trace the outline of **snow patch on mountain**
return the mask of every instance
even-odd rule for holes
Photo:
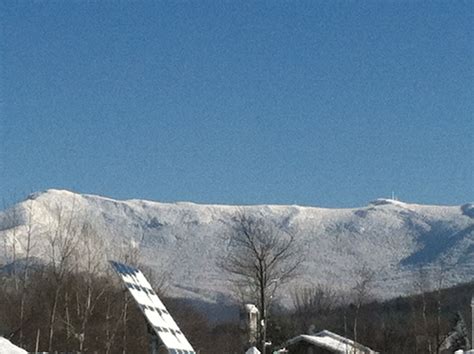
[[[418,267],[437,267],[448,264],[450,273],[446,285],[471,280],[474,273],[474,204],[458,206],[434,206],[414,204],[388,199],[378,199],[365,207],[348,209],[332,209],[312,207],[273,205],[238,206],[222,205],[205,205],[186,202],[164,203],[136,199],[124,201],[93,195],[83,195],[63,190],[49,190],[30,195],[26,200],[0,213],[0,238],[5,246],[0,254],[1,260],[7,263],[11,257],[8,250],[15,246],[17,256],[25,252],[25,240],[27,233],[34,235],[35,245],[32,256],[43,258],[47,256],[47,236],[57,222],[58,215],[67,216],[87,221],[101,237],[100,246],[105,260],[113,258],[126,248],[134,248],[142,255],[144,262],[162,274],[169,274],[172,295],[193,298],[200,301],[218,301],[231,292],[225,274],[217,267],[217,260],[227,249],[223,237],[230,232],[233,218],[239,210],[266,219],[284,228],[292,229],[306,249],[301,276],[292,286],[321,283],[345,290],[354,286],[354,277],[359,267],[366,266],[376,272],[376,294],[385,297],[402,294],[412,290],[410,281]]]

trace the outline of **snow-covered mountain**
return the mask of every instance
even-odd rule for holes
[[[14,245],[17,259],[24,252],[28,233],[33,236],[31,255],[44,259],[48,253],[48,234],[60,215],[72,215],[75,219],[87,221],[101,238],[96,246],[103,254],[104,259],[116,258],[131,249],[140,253],[144,262],[162,274],[169,274],[171,286],[170,294],[209,301],[217,301],[229,294],[226,276],[217,266],[217,257],[225,252],[225,243],[222,236],[228,232],[232,217],[240,210],[266,218],[280,225],[292,228],[307,250],[301,274],[295,282],[301,284],[326,284],[343,290],[353,287],[357,270],[364,266],[376,272],[375,293],[385,297],[413,292],[412,276],[420,266],[435,268],[442,263],[445,270],[445,285],[472,280],[474,273],[474,204],[458,206],[430,206],[405,203],[388,199],[379,199],[364,207],[352,209],[328,209],[312,207],[270,205],[248,206],[204,205],[189,203],[162,203],[140,200],[120,201],[93,195],[83,195],[61,190],[48,190],[31,196],[0,214],[0,238],[2,242],[1,260],[6,264],[11,258]]]

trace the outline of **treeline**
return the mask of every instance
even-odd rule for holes
[[[141,313],[115,274],[94,275],[83,272],[68,272],[62,275],[50,265],[42,266],[29,266],[26,280],[23,269],[3,268],[0,291],[0,334],[30,352],[41,351],[120,353],[147,353],[149,349],[146,324]],[[467,337],[471,332],[470,315],[470,302],[474,289],[474,282],[445,289],[438,289],[413,296],[399,297],[385,302],[373,301],[364,303],[358,308],[357,303],[346,303],[343,297],[326,287],[312,287],[295,289],[293,296],[294,307],[290,309],[274,308],[269,319],[268,337],[275,349],[292,337],[326,329],[353,339],[382,353],[453,353],[455,349],[466,348],[467,344],[462,336],[455,336],[457,346],[443,351],[443,342],[459,325],[460,318],[466,319],[464,333]],[[161,295],[163,301],[195,349],[201,353],[216,354],[244,352],[239,323],[211,324],[205,316],[184,301]],[[354,333],[354,321],[357,317],[357,334]],[[154,278],[148,271],[148,277]]]
[[[30,352],[41,351],[117,353],[149,353],[149,343],[146,324],[143,316],[133,300],[114,274],[100,276],[83,273],[69,272],[59,277],[57,271],[51,266],[35,267],[28,270],[27,284],[23,284],[23,270],[16,270],[16,275],[6,268],[1,276],[0,299],[0,334]],[[202,353],[218,354],[227,353],[240,353],[240,341],[237,324],[227,324],[211,325],[206,317],[181,300],[162,296],[162,300],[196,350]]]
[[[428,353],[453,353],[456,349],[470,349],[471,317],[470,300],[474,293],[474,282],[449,288],[432,290],[411,296],[399,297],[385,302],[375,301],[366,301],[359,306],[354,302],[350,302],[327,287],[320,286],[297,289],[293,295],[294,310],[273,309],[275,313],[269,324],[269,336],[278,347],[288,339],[297,335],[314,333],[326,329],[357,341],[381,353],[406,354]],[[355,320],[357,324],[357,333],[353,333]]]
[[[194,347],[202,353],[218,354],[233,353],[234,348],[239,348],[238,337],[228,335],[234,331],[235,325],[215,326],[210,324],[205,317],[184,302],[166,296],[164,292],[168,278],[167,274],[156,274],[140,264],[140,249],[132,243],[121,245],[113,249],[104,244],[104,240],[88,221],[89,217],[76,210],[75,205],[51,205],[53,218],[46,223],[36,221],[30,201],[23,210],[12,209],[1,215],[3,224],[9,225],[3,235],[3,252],[6,264],[0,267],[0,334],[30,352],[41,351],[52,352],[149,353],[149,339],[145,320],[134,302],[106,261],[106,252],[112,259],[140,267],[146,275]],[[41,260],[34,257],[41,253]]]
[[[2,218],[10,227],[4,237],[3,246],[8,265],[2,267],[0,274],[0,334],[30,352],[41,351],[117,353],[145,353],[149,351],[146,323],[140,311],[104,259],[104,250],[109,248],[87,220],[87,216],[77,212],[73,206],[67,207],[59,205],[51,208],[56,212],[49,224],[41,228],[34,219],[31,207],[21,212],[14,209]],[[266,339],[271,341],[275,349],[294,336],[327,329],[361,343],[383,353],[441,353],[448,337],[451,345],[447,352],[467,347],[471,324],[461,319],[470,319],[470,300],[474,290],[474,282],[443,290],[446,268],[436,271],[421,269],[410,290],[420,295],[399,298],[385,302],[372,301],[375,271],[363,266],[354,270],[354,284],[349,294],[343,295],[325,286],[312,286],[294,289],[292,293],[293,305],[291,309],[278,308],[275,304],[268,308]],[[214,325],[201,313],[186,303],[166,296],[166,274],[155,274],[145,267],[140,266],[140,249],[132,244],[118,247],[119,251],[111,256],[115,260],[138,266],[145,273],[193,347],[202,354],[223,354],[242,353],[244,348],[242,332],[239,321]],[[43,262],[36,262],[34,254],[42,254]],[[36,242],[40,236],[45,242]],[[265,303],[270,303],[271,295]]]

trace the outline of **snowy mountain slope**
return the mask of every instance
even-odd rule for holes
[[[446,285],[474,279],[474,207],[471,203],[460,206],[425,206],[384,199],[377,200],[364,207],[352,209],[327,209],[311,207],[266,205],[250,206],[201,205],[190,203],[162,203],[140,200],[119,201],[98,196],[77,194],[67,191],[49,190],[32,196],[0,214],[0,238],[4,246],[0,255],[4,263],[11,260],[13,246],[18,256],[24,253],[28,233],[34,237],[32,256],[48,258],[48,236],[61,215],[63,221],[68,216],[88,222],[100,237],[96,247],[101,250],[104,259],[119,257],[131,249],[139,251],[145,262],[162,274],[170,274],[171,294],[206,301],[217,301],[229,293],[224,274],[216,265],[218,255],[224,253],[226,246],[222,236],[228,233],[232,216],[240,209],[293,229],[307,250],[299,283],[325,283],[341,289],[351,289],[356,271],[365,265],[376,272],[376,294],[386,297],[412,291],[411,278],[419,266],[435,267],[441,263],[447,270]]]

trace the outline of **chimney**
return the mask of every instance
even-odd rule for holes
[[[256,306],[252,304],[245,304],[241,312],[241,327],[244,331],[244,341],[246,345],[251,347],[256,344],[258,335],[258,326],[259,312]]]

